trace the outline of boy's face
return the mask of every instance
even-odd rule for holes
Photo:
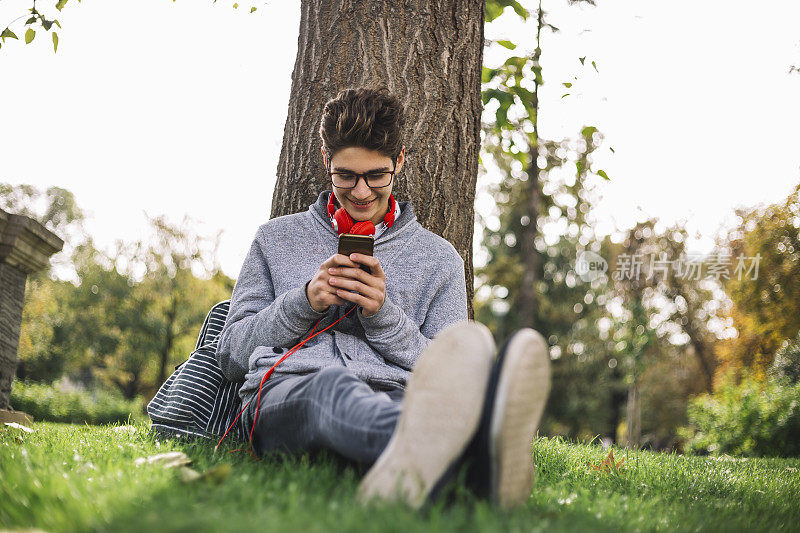
[[[398,156],[396,169],[391,158],[377,151],[359,147],[349,147],[340,150],[330,159],[330,172],[343,172],[347,171],[362,174],[383,170],[390,171],[395,170],[395,176],[392,180],[391,184],[385,187],[372,189],[367,186],[365,179],[359,178],[355,187],[350,189],[344,189],[332,186],[336,198],[341,206],[344,207],[354,221],[362,221],[371,220],[376,226],[382,221],[389,208],[389,198],[391,194],[395,178],[402,167],[404,159],[404,147]],[[358,205],[367,202],[367,205]]]

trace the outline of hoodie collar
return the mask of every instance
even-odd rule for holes
[[[410,201],[399,201],[395,196],[395,200],[399,205],[401,211],[400,215],[395,222],[375,239],[376,244],[390,240],[416,226],[415,222],[417,218],[413,211],[412,205]],[[327,204],[332,190],[325,190],[320,193],[315,203],[310,206],[308,210],[314,220],[321,224],[329,234],[338,239],[338,235],[333,228],[327,213]]]

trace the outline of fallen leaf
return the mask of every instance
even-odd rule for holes
[[[624,473],[621,469],[624,463],[624,457],[619,462],[615,462],[615,459],[613,455],[613,449],[610,449],[607,457],[598,465],[588,463],[588,466],[596,471],[608,473],[618,473],[624,475]]]
[[[198,472],[186,466],[183,466],[179,468],[178,474],[180,479],[184,483],[189,483],[197,480],[203,477]]]
[[[210,469],[202,474],[204,480],[218,485],[227,479],[232,469],[231,465],[227,463],[222,463]]]
[[[5,422],[4,424],[9,427],[22,430],[23,431],[27,433],[32,433],[34,429],[27,427],[15,422]]]
[[[178,474],[181,481],[185,483],[200,481],[209,482],[219,486],[229,475],[231,471],[231,465],[224,463],[211,468],[205,472],[201,474],[194,470],[185,466],[180,467]]]
[[[137,458],[134,462],[135,466],[140,466],[144,464],[150,464],[159,465],[165,468],[169,468],[180,467],[186,465],[191,464],[191,459],[182,452],[177,451],[175,452],[168,452],[144,458],[144,457]]]

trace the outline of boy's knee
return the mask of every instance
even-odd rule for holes
[[[305,393],[304,395],[310,402],[309,406],[315,414],[320,405],[330,407],[334,404],[360,383],[367,386],[348,369],[344,367],[326,367],[315,372],[311,378],[306,382]]]
[[[315,383],[316,386],[326,388],[333,387],[346,381],[361,381],[348,368],[341,366],[332,366],[321,369],[317,371],[312,379]]]

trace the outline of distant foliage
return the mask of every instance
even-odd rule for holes
[[[724,244],[728,249],[734,265],[738,256],[759,257],[757,275],[732,276],[725,282],[725,290],[733,304],[730,314],[737,336],[720,345],[717,355],[720,360],[719,375],[724,376],[729,370],[752,369],[758,379],[765,379],[769,367],[785,340],[794,338],[800,329],[800,232],[800,183],[787,198],[773,204],[737,210],[738,224],[724,235]]]
[[[682,436],[687,439],[687,451],[698,453],[726,453],[734,455],[759,456],[800,456],[800,383],[789,383],[784,380],[769,379],[761,382],[747,373],[738,384],[731,381],[722,385],[712,394],[704,394],[691,401],[688,410],[689,427],[682,429]]]
[[[779,380],[784,380],[790,383],[796,383],[800,382],[800,330],[792,341],[787,342],[777,351],[774,359],[768,370],[768,375],[773,378]]]
[[[16,375],[19,380],[51,383],[64,375],[90,389],[100,384],[119,391],[128,399],[153,393],[166,378],[174,365],[186,359],[191,352],[208,309],[214,304],[230,297],[235,282],[220,271],[216,256],[221,232],[213,240],[197,233],[198,222],[186,216],[180,224],[171,223],[165,216],[148,217],[153,236],[146,239],[127,243],[117,240],[112,252],[97,249],[84,227],[85,216],[71,191],[53,186],[44,191],[32,186],[0,183],[0,209],[29,216],[65,239],[65,250],[50,260],[66,278],[56,275],[55,268],[34,273],[27,280],[19,344],[19,362]]]
[[[44,421],[74,423],[102,424],[128,421],[129,417],[142,418],[142,399],[126,400],[120,394],[99,390],[93,393],[88,391],[62,391],[58,386],[27,382],[14,382],[11,392],[11,405],[15,410],[22,411],[34,417],[34,421]]]

